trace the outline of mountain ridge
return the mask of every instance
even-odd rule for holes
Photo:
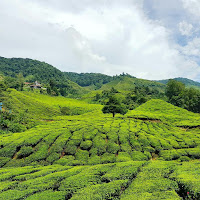
[[[192,80],[192,79],[185,78],[181,77],[176,77],[178,78],[172,78],[172,80],[174,80],[184,83],[186,86],[191,87],[199,87],[200,90],[200,82]],[[163,80],[158,80],[155,82],[161,82],[159,83],[167,84],[170,79],[165,79]]]

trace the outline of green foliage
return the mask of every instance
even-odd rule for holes
[[[85,150],[88,150],[92,145],[92,141],[90,140],[85,140],[87,141],[82,141],[80,145],[81,148]]]
[[[169,176],[174,167],[172,163],[157,162],[153,162],[148,165],[142,168],[142,170],[137,177],[131,184],[121,197],[121,199],[150,199],[178,199],[176,200],[181,199],[175,191],[178,189],[178,185],[176,182],[166,178],[168,176]]]
[[[95,88],[99,88],[104,84],[109,82],[114,79],[113,78],[113,77],[106,75],[98,73],[80,73],[68,72],[64,72],[65,77],[70,80],[74,82],[75,82],[81,86],[86,87],[84,86],[89,86],[93,85],[97,87]]]
[[[44,199],[59,200],[64,200],[66,195],[65,192],[55,191],[47,190],[49,191],[46,191],[39,193],[34,194],[27,198],[27,200],[39,200]]]
[[[79,149],[76,153],[75,156],[77,160],[81,161],[81,163],[86,164],[87,164],[89,156],[89,152],[88,151]]]
[[[119,101],[116,97],[112,96],[109,99],[109,100],[105,106],[103,107],[102,111],[104,114],[107,113],[112,113],[113,117],[114,117],[116,113],[118,113],[123,114],[123,115],[127,113],[128,111],[125,106],[121,105]]]
[[[175,80],[184,84],[185,86],[190,87],[196,87],[196,88],[200,87],[200,83],[192,80],[190,79],[184,78],[178,77],[180,78],[176,78],[172,79]],[[166,84],[170,81],[168,79],[166,80],[159,80],[158,82],[165,84]]]
[[[127,116],[132,118],[150,120],[159,122],[160,121],[168,123],[170,123],[170,125],[174,124],[182,126],[196,126],[200,125],[199,121],[200,117],[200,115],[199,114],[195,114],[186,110],[172,105],[168,103],[161,100],[155,99],[147,102],[134,110],[127,113]]]
[[[169,80],[167,84],[166,94],[169,99],[169,102],[173,104],[174,105],[184,108],[190,111],[200,113],[200,92],[198,89],[190,88],[185,88],[185,85],[182,83],[175,80]]]
[[[114,76],[112,81],[108,83],[103,85],[99,90],[93,91],[83,97],[85,101],[86,100],[90,102],[97,102],[102,104],[105,105],[109,97],[114,95],[121,99],[121,101],[125,104],[128,109],[132,110],[140,105],[144,103],[148,100],[152,98],[166,99],[165,92],[165,85],[153,81],[141,80],[143,79],[138,79],[127,74],[123,74],[115,77]]]
[[[106,153],[101,156],[101,163],[104,163],[102,164],[107,163],[112,163],[116,161],[116,157],[115,154],[111,154],[106,152]]]
[[[33,148],[30,146],[25,146],[21,147],[21,148],[17,155],[19,157],[26,157],[30,155],[32,152],[33,154]]]
[[[22,113],[16,114],[11,113],[10,111],[4,110],[5,111],[0,111],[0,127],[3,131],[3,133],[8,132],[22,132],[26,130],[27,121],[24,117]],[[3,106],[5,107],[4,104]]]
[[[0,57],[0,71],[4,73],[6,76],[10,76],[15,77],[16,74],[23,73],[23,74],[25,77],[29,76],[29,77],[28,81],[32,81],[31,82],[38,80],[39,81],[43,81],[44,83],[49,81],[53,74],[56,81],[64,81],[65,79],[61,71],[50,65],[46,63],[35,60],[28,59],[16,58],[7,59],[7,58]],[[29,75],[32,75],[32,79],[31,80]]]
[[[169,80],[168,84],[167,82],[166,94],[171,102],[172,100],[173,102],[173,97],[176,96],[177,96],[183,92],[185,88],[184,84],[180,82],[176,81],[172,79],[170,80]]]
[[[14,88],[22,92],[24,84],[24,80],[30,82],[38,81],[46,85],[50,83],[50,85],[52,87],[47,87],[47,93],[53,95],[57,96],[59,93],[59,91],[62,96],[70,95],[77,96],[82,95],[90,91],[86,89],[81,87],[75,83],[66,78],[64,74],[61,71],[54,67],[46,63],[35,60],[30,59],[14,58],[9,59],[7,58],[0,57],[0,70],[4,75],[8,77],[7,79],[6,77],[6,82],[8,85],[8,87]],[[51,83],[55,83],[52,85]]]
[[[131,155],[131,156],[134,161],[137,161],[148,160],[147,156],[143,153],[139,151],[133,151]]]
[[[178,182],[181,188],[180,189],[183,199],[199,199],[200,197],[199,190],[200,192],[200,178],[199,180],[200,168],[199,169],[200,164],[199,161],[196,161],[192,162],[183,162],[182,165],[178,165],[176,170],[170,175],[170,178],[173,179]]]
[[[35,127],[28,127],[24,132],[0,134],[0,199],[92,199],[180,199],[199,199],[199,166],[200,150],[199,115],[174,106],[161,100],[152,100],[145,103],[136,109],[123,116],[112,117],[101,112],[102,106],[85,103],[81,101],[57,96],[51,96],[24,91],[8,90],[7,108],[12,108],[12,113],[17,115],[17,120],[23,124],[27,119],[27,124],[31,122],[38,122]],[[111,88],[116,97],[121,96],[120,91]]]

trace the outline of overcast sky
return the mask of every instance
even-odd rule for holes
[[[96,0],[0,0],[0,56],[7,57],[18,57],[35,59],[49,63],[63,71],[84,72],[98,72],[113,75],[125,72],[140,78],[151,79],[161,79],[177,77],[185,77],[200,81],[200,0]]]

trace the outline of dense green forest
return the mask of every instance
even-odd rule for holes
[[[174,105],[187,109],[187,110],[195,112],[200,113],[200,90],[192,88],[186,88],[184,84],[175,80],[171,80],[167,82],[166,95],[168,97],[168,101]]]
[[[23,74],[25,81],[30,82],[39,81],[45,83],[47,83],[52,79],[59,82],[63,82],[66,80],[62,72],[56,68],[44,62],[37,61],[37,60],[18,58],[11,58],[11,59],[0,57],[0,72],[1,72],[6,76],[16,77],[17,74]]]
[[[136,78],[128,74],[123,74],[113,77],[90,73],[86,74],[64,73],[58,71],[47,64],[27,59],[2,59],[1,63],[0,90],[0,190],[0,200],[19,200],[23,199],[32,200],[64,200],[68,199],[77,200],[115,200],[119,199],[126,200],[158,200],[162,199],[171,200],[200,200],[200,106],[200,91],[176,80],[170,80],[165,84]],[[42,88],[31,88],[23,82],[28,81],[33,82],[37,80],[42,84]],[[45,79],[40,73],[45,73],[44,69],[48,72]],[[42,71],[37,74],[37,68]],[[34,79],[26,79],[30,76]],[[65,76],[70,74],[71,78]],[[75,82],[71,81],[73,76]],[[81,81],[77,84],[79,77]],[[66,85],[71,84],[71,88]]]
[[[37,60],[18,58],[9,58],[11,59],[0,57],[0,73],[2,73],[5,77],[6,75],[6,81],[5,81],[9,87],[14,88],[18,90],[22,90],[23,85],[24,81],[32,83],[36,81],[38,81],[44,85],[44,87],[48,87],[49,88],[48,93],[50,94],[57,95],[62,94],[60,95],[66,96],[70,94],[77,95],[81,95],[87,92],[87,90],[81,87],[75,83],[67,79],[61,71],[54,67],[44,62],[37,61]]]
[[[184,84],[185,86],[190,87],[194,87],[198,89],[200,89],[200,83],[196,81],[191,80],[191,79],[184,78],[178,77],[180,78],[176,78],[172,79],[175,80]],[[167,84],[168,83],[170,79],[165,79],[167,80],[160,80],[156,82],[159,82],[165,84]]]
[[[98,73],[80,73],[68,72],[64,72],[65,77],[70,80],[77,83],[79,85],[84,87],[93,85],[99,88],[104,84],[105,84],[113,80],[114,77]]]

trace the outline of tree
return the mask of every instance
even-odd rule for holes
[[[128,111],[125,106],[121,104],[119,100],[114,96],[110,96],[109,100],[103,108],[102,111],[104,114],[107,113],[112,113],[113,117],[114,117],[116,113],[118,113],[123,114],[123,115],[127,113]]]
[[[174,96],[178,96],[182,93],[183,93],[185,89],[185,85],[182,83],[175,80],[172,80],[172,79],[168,81],[166,91],[166,96],[169,98],[169,102]]]
[[[19,73],[17,76],[17,80],[18,90],[23,91],[24,81],[24,77],[22,73]]]
[[[67,96],[67,93],[66,88],[60,88],[59,93],[60,91],[61,96]]]
[[[49,82],[49,85],[52,90],[56,87],[56,81],[53,79],[52,78]]]
[[[51,95],[51,89],[48,85],[47,90],[47,94]]]

